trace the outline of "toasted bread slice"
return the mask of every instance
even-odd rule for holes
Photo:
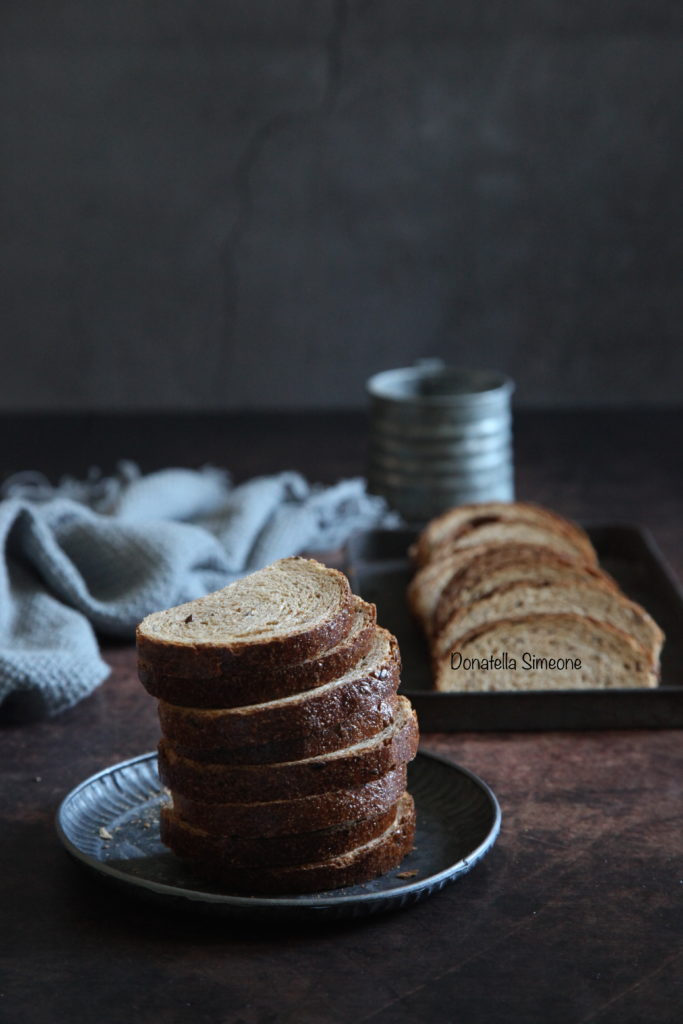
[[[157,675],[203,678],[228,675],[232,670],[250,668],[261,671],[312,659],[339,643],[351,630],[354,618],[354,603],[347,578],[341,573],[314,560],[295,557],[279,560],[221,590],[185,604],[149,615],[138,626],[136,636],[139,659]]]
[[[514,690],[576,690],[614,688],[648,688],[657,686],[657,675],[651,665],[649,656],[634,639],[615,627],[580,614],[567,613],[539,614],[517,619],[504,619],[490,622],[460,637],[456,651],[438,656],[434,661],[435,686],[438,691],[476,692]]]
[[[202,708],[229,708],[262,703],[313,689],[344,674],[369,652],[374,642],[376,621],[376,607],[354,596],[353,600],[354,614],[350,632],[334,646],[311,659],[293,664],[274,667],[262,672],[255,671],[253,666],[235,666],[225,675],[205,677],[181,677],[158,673],[154,665],[138,658],[138,677],[150,694],[169,703],[180,706]]]

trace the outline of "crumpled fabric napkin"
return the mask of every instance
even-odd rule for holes
[[[96,472],[86,481],[66,479],[55,488],[37,473],[18,474],[0,487],[0,717],[18,720],[54,715],[91,693],[110,672],[100,655],[96,633],[132,639],[136,625],[147,613],[197,598],[277,559],[301,552],[335,549],[357,530],[398,523],[381,498],[367,494],[363,479],[348,479],[330,487],[313,486],[296,472],[285,472],[232,486],[229,474],[211,467],[200,470],[170,469],[142,476],[134,464],[125,462],[114,477],[100,478]]]

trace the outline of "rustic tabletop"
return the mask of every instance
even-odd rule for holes
[[[158,731],[154,704],[136,680],[134,650],[120,644],[105,649],[113,673],[94,695],[56,719],[0,731],[0,876],[2,880],[0,1019],[3,1024],[157,1022],[249,1022],[463,1022],[569,1024],[679,1021],[683,999],[683,733],[672,730],[594,732],[425,734],[422,747],[453,758],[492,785],[503,809],[503,832],[490,855],[460,881],[413,909],[347,924],[254,927],[154,908],[109,888],[69,859],[56,840],[54,813],[64,794],[87,774],[155,747]],[[364,472],[365,420],[353,414],[281,416],[4,417],[1,476],[25,468],[82,476],[95,463],[110,472],[118,458],[134,458],[146,470],[169,464],[229,466],[237,478],[293,467],[322,482]],[[515,424],[518,497],[537,500],[581,520],[634,521],[649,527],[676,573],[683,576],[683,504],[680,412],[519,413]]]

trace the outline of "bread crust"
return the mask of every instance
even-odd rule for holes
[[[586,615],[567,613],[535,613],[519,619],[499,619],[472,630],[459,639],[458,650],[464,657],[476,655],[475,645],[481,639],[488,645],[488,638],[495,633],[507,633],[505,640],[516,658],[520,656],[520,650],[515,646],[516,640],[528,650],[532,649],[524,633],[542,630],[552,636],[555,646],[560,636],[569,634],[570,641],[576,642],[582,631],[598,638],[596,653],[603,654],[605,646],[613,645],[619,648],[619,658],[628,658],[627,662],[620,661],[619,672],[626,667],[630,673],[623,685],[627,688],[636,687],[649,688],[657,685],[657,674],[651,667],[648,654],[636,640],[625,632],[607,623],[598,621]],[[523,687],[511,685],[519,673],[506,670],[506,686],[498,686],[496,677],[486,671],[475,670],[475,675],[457,677],[450,669],[448,656],[441,655],[433,664],[436,690],[477,692],[507,689],[543,690],[588,689],[601,685],[593,682],[586,686],[577,673],[573,673],[572,682],[565,681],[563,685],[555,685],[545,677],[542,686],[530,677],[525,678]],[[552,656],[566,656],[571,652],[561,647],[554,646]],[[485,656],[490,649],[486,647],[482,650]],[[449,685],[455,681],[459,682],[457,686]]]
[[[158,672],[157,665],[138,657],[138,676],[141,683],[152,696],[178,706],[202,708],[229,708],[263,703],[313,689],[343,675],[371,650],[376,630],[376,607],[356,597],[353,604],[354,616],[361,619],[360,629],[353,628],[338,644],[306,661],[274,667],[265,672],[257,672],[252,665],[235,664],[227,674],[206,677],[166,675]]]
[[[411,612],[427,635],[436,630],[435,621],[441,614],[439,607],[447,606],[450,612],[459,599],[455,588],[460,588],[460,581],[469,582],[474,574],[483,575],[504,562],[519,562],[525,567],[529,562],[565,566],[573,571],[581,571],[600,579],[615,590],[620,589],[608,574],[593,565],[570,558],[549,547],[519,543],[503,542],[499,544],[486,544],[454,549],[450,554],[446,553],[441,561],[432,561],[418,570],[408,585],[407,598]]]
[[[194,800],[210,803],[264,801],[300,798],[336,789],[353,788],[384,775],[394,767],[412,760],[416,754],[419,738],[416,715],[405,698],[401,698],[399,714],[393,723],[380,733],[351,747],[305,760],[264,765],[233,765],[200,763],[179,756],[166,739],[159,743],[159,773],[162,780],[172,791]]]
[[[364,819],[386,810],[400,798],[406,787],[407,767],[403,763],[379,778],[355,787],[335,790],[297,799],[243,803],[234,802],[222,804],[200,802],[176,794],[172,795],[174,810],[185,822],[216,835],[250,838],[267,837],[332,827],[342,822]]]
[[[169,808],[162,808],[160,819],[160,840],[180,858],[218,867],[236,867],[269,868],[311,863],[339,856],[379,836],[392,826],[397,814],[398,801],[388,808],[364,819],[341,823],[330,828],[265,838],[240,838],[217,836],[187,824]]]
[[[281,894],[312,892],[318,892],[361,883],[383,874],[396,867],[413,848],[415,831],[415,810],[412,798],[407,793],[401,800],[395,822],[384,833],[370,842],[340,856],[318,862],[287,867],[259,868],[238,867],[192,862],[193,869],[207,879],[218,883],[234,892]]]
[[[187,748],[174,745],[174,749],[181,756],[204,763],[244,765],[268,764],[305,759],[345,748],[371,736],[388,726],[395,719],[400,699],[394,695],[375,707],[371,707],[324,730],[315,730],[298,737],[238,748]]]
[[[433,548],[430,557],[433,561],[444,558],[467,547],[476,546],[502,547],[507,544],[527,544],[552,550],[570,560],[584,564],[597,565],[597,556],[589,542],[588,549],[574,539],[546,523],[506,519],[500,522],[485,523],[475,526],[467,525],[447,538],[443,543]]]
[[[245,580],[181,606],[152,614],[140,623],[136,633],[140,682],[157,701],[162,734],[158,750],[158,771],[174,803],[161,811],[160,830],[162,841],[202,877],[238,892],[307,892],[364,881],[396,865],[412,845],[416,818],[412,799],[406,792],[407,764],[416,754],[419,736],[416,716],[407,699],[398,697],[401,662],[397,639],[376,625],[376,608],[352,594],[346,576],[313,560],[281,559]]]
[[[320,570],[333,579],[339,588],[339,604],[334,615],[307,629],[284,636],[275,636],[264,642],[236,642],[229,644],[219,644],[207,641],[199,642],[183,642],[151,636],[155,614],[146,617],[136,628],[137,657],[157,675],[207,679],[218,676],[228,676],[232,671],[281,669],[283,665],[294,664],[313,659],[337,644],[350,632],[353,623],[354,603],[348,580],[342,572],[321,565]],[[199,602],[207,600],[201,598],[173,608],[179,619],[194,615]],[[294,558],[286,561],[313,561]]]
[[[407,592],[408,603],[412,614],[426,631],[439,597],[448,581],[448,575],[445,582],[441,582],[447,566],[453,574],[477,557],[492,550],[490,545],[476,545],[468,548],[458,549],[442,561],[431,561],[418,569],[408,585]],[[438,593],[433,593],[438,586]]]
[[[162,733],[172,743],[180,746],[201,748],[218,747],[232,748],[298,737],[310,730],[324,730],[333,727],[345,719],[371,709],[378,709],[397,692],[400,681],[400,656],[396,638],[378,626],[377,631],[386,641],[389,650],[386,658],[372,670],[353,675],[349,679],[331,683],[291,698],[237,709],[182,708],[160,701],[158,707]]]
[[[504,618],[527,618],[531,614],[581,613],[594,620],[613,626],[631,637],[647,654],[649,662],[653,667],[657,664],[663,639],[661,630],[642,607],[629,600],[617,590],[603,586],[588,576],[581,582],[546,585],[527,580],[512,582],[494,589],[480,600],[458,607],[432,640],[432,651],[435,658],[442,656],[460,643],[461,639],[486,622]],[[518,602],[527,588],[534,592],[534,605],[525,608],[520,603],[519,610],[508,616],[496,610],[487,621],[482,618],[495,600],[509,598],[514,603],[515,595],[519,595]],[[590,605],[592,599],[605,607],[602,611]],[[466,625],[468,619],[475,620],[471,626]],[[577,608],[563,607],[577,603]],[[478,616],[481,622],[474,625]]]
[[[491,522],[500,521],[523,521],[542,525],[573,540],[579,552],[583,550],[586,561],[593,562],[593,548],[585,532],[574,522],[549,509],[530,502],[486,502],[460,505],[448,510],[430,521],[418,537],[410,552],[417,565],[424,565],[430,560],[435,549],[455,534],[472,527],[473,522],[479,519]]]
[[[506,545],[500,548],[484,553],[454,572],[453,576],[443,590],[435,608],[430,626],[430,630],[436,638],[462,605],[471,601],[471,591],[479,587],[477,599],[498,588],[492,585],[487,589],[487,580],[498,570],[519,568],[520,579],[528,578],[530,571],[537,568],[540,575],[546,567],[556,572],[566,573],[568,578],[583,580],[596,587],[619,594],[619,588],[611,577],[596,566],[586,563],[576,562],[562,556],[550,549],[537,547],[533,545]]]

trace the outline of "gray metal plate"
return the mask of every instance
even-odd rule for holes
[[[353,918],[411,906],[468,872],[492,847],[499,832],[501,816],[497,800],[487,785],[465,769],[434,755],[420,753],[409,767],[409,789],[415,799],[417,816],[416,848],[397,869],[366,884],[314,894],[285,897],[235,896],[203,881],[161,844],[159,836],[159,809],[169,796],[158,779],[156,753],[149,753],[106,769],[81,783],[63,801],[57,814],[57,831],[68,852],[106,880],[153,901],[183,909],[242,918],[306,920]],[[406,872],[416,872],[408,878],[400,876]]]

